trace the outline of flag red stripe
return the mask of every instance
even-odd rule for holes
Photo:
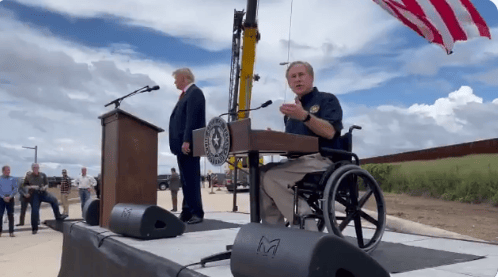
[[[467,36],[465,32],[460,25],[458,21],[454,12],[451,7],[446,1],[438,0],[429,0],[435,8],[440,15],[442,19],[447,27],[454,41],[459,40],[467,40]]]
[[[405,5],[407,9],[419,17],[425,16],[425,14],[423,10],[416,0],[402,0]]]
[[[400,20],[405,24],[414,30],[420,35],[425,38],[425,37],[418,27],[413,23],[409,20],[404,17],[398,10],[398,9],[402,9],[411,12],[411,10],[409,10],[402,5],[396,2],[390,1],[392,0],[388,0],[384,2],[390,6],[392,10],[394,10]],[[419,20],[423,22],[430,30],[433,35],[434,39],[431,42],[439,44],[445,46],[441,35],[439,31],[423,16],[416,16]],[[417,2],[416,5],[418,5]]]
[[[393,5],[393,3],[385,1],[385,2],[393,11],[396,15],[399,20],[400,20],[406,25],[415,31],[421,36],[424,37],[424,36],[420,29],[414,24],[403,16],[398,10],[398,8]]]
[[[481,36],[483,36],[487,37],[491,39],[491,36],[489,28],[482,17],[481,16],[470,1],[471,0],[460,0],[462,4],[467,10],[471,16],[472,19],[477,27],[479,31]]]

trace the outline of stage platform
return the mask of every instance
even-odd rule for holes
[[[184,235],[173,238],[150,240],[141,240],[124,237],[97,226],[90,226],[83,222],[75,221],[58,222],[52,221],[45,222],[49,227],[64,232],[63,252],[59,277],[108,276],[159,276],[208,276],[217,277],[232,276],[230,269],[230,260],[209,263],[204,267],[197,265],[187,266],[199,262],[203,258],[226,250],[226,245],[232,245],[240,227],[250,222],[250,215],[241,213],[218,212],[205,214],[205,220],[202,224],[188,225]],[[384,235],[381,243],[371,256],[385,268],[392,276],[401,277],[427,276],[442,277],[496,277],[498,272],[498,246],[485,243],[431,237],[397,233],[387,230]]]

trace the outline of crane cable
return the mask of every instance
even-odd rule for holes
[[[290,51],[291,33],[292,14],[293,8],[293,0],[291,2],[290,12],[289,25],[288,44],[287,63],[286,61],[287,68],[288,68],[290,60]],[[286,93],[288,85],[287,82],[287,76],[285,76],[285,80],[284,99],[284,104],[286,101]],[[284,124],[284,132],[285,130],[285,122]]]

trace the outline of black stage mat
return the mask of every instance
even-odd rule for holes
[[[242,225],[222,221],[218,220],[208,219],[204,219],[201,223],[197,224],[187,225],[184,233],[192,232],[207,231],[218,230],[232,228],[238,228]],[[42,222],[49,227],[59,232],[63,232],[63,222],[83,222],[83,219],[72,219],[63,221],[49,220]]]
[[[370,255],[377,261],[388,271],[392,274],[405,272],[422,269],[471,261],[483,258],[482,256],[478,256],[431,249],[420,247],[404,245],[400,243],[380,242],[379,246]],[[205,219],[201,224],[187,225],[185,232],[194,232],[225,229],[230,228],[237,228],[242,225],[225,222],[218,220]],[[62,232],[63,222],[52,220],[46,220],[45,224],[51,228]],[[68,220],[64,221],[74,221],[65,225],[67,229],[74,222],[82,221],[79,219],[77,220]],[[347,240],[354,242],[354,238],[346,237]],[[93,231],[84,231],[88,233]],[[67,235],[65,233],[65,241]],[[124,245],[122,247],[130,247]]]
[[[202,223],[196,224],[190,224],[192,225],[187,224],[186,227],[185,233],[190,232],[208,231],[215,230],[234,228],[238,228],[242,225],[221,221],[222,220],[204,219]]]
[[[79,219],[67,219],[63,221],[51,220],[46,220],[42,222],[45,225],[54,230],[61,232],[63,232],[63,226],[64,222],[69,222],[74,223],[79,222],[83,222],[85,221],[81,218],[77,218]]]
[[[454,264],[458,263],[471,261],[483,258],[483,256],[478,256],[431,249],[421,247],[411,246],[399,243],[383,242],[381,241],[376,249],[371,254],[372,257],[391,273],[399,273],[416,270]],[[351,237],[346,237],[347,240],[354,243],[355,239]]]

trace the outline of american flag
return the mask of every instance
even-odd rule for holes
[[[455,41],[463,41],[478,37],[487,37],[491,39],[490,30],[486,23],[474,6],[469,0],[372,0],[392,15],[400,20],[401,22],[415,31],[430,42],[440,45],[451,55]]]

